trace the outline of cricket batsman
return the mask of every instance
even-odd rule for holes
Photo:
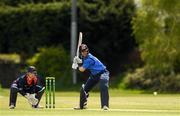
[[[39,108],[39,106],[38,105],[44,92],[44,89],[46,89],[39,84],[38,86],[38,84],[40,80],[39,81],[39,76],[38,76],[36,68],[33,66],[29,66],[26,73],[20,76],[15,80],[14,80],[12,84],[11,83],[10,91],[9,108],[12,109],[14,109],[16,106],[17,94],[19,93],[26,98],[27,98],[28,101],[32,107],[33,108]]]
[[[77,69],[81,72],[85,72],[83,71],[88,70],[90,71],[90,73],[89,77],[86,83],[82,85],[80,92],[80,100],[79,107],[73,109],[85,109],[87,104],[87,99],[89,95],[89,92],[99,81],[100,85],[100,92],[101,104],[101,108],[104,110],[108,110],[109,108],[109,95],[108,91],[109,75],[109,71],[107,70],[105,65],[94,56],[90,53],[89,54],[89,50],[86,44],[81,44],[79,50],[82,59],[79,58],[79,56],[75,56],[73,60],[73,64],[72,67],[73,69]],[[80,64],[82,65],[79,65]]]

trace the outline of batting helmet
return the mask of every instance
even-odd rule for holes
[[[35,67],[34,66],[30,66],[27,68],[27,72],[28,72],[32,73],[37,74],[37,71]]]
[[[80,52],[84,52],[85,51],[89,52],[89,49],[86,44],[81,44],[80,46],[80,50],[79,48]]]

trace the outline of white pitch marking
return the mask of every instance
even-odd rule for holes
[[[161,110],[147,109],[110,109],[106,111],[115,111],[128,112],[161,112],[159,113],[164,112],[173,112],[171,113],[175,112],[179,112],[180,114],[180,110]],[[104,111],[101,109],[85,109],[83,110],[94,111]],[[57,108],[55,109],[64,110],[75,110],[72,108]]]

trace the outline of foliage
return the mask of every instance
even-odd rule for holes
[[[80,31],[84,32],[84,37],[83,41],[89,45],[90,51],[91,52],[95,54],[100,60],[104,61],[111,73],[118,72],[123,68],[124,68],[122,64],[124,59],[122,58],[126,57],[125,59],[127,60],[127,54],[134,48],[135,44],[133,37],[131,35],[132,31],[130,22],[131,22],[132,17],[134,14],[134,5],[133,0],[98,0],[94,1],[88,0],[79,0],[79,14],[78,16],[80,17],[78,21]],[[118,61],[116,62],[111,62],[113,61]]]
[[[180,41],[179,37],[180,35],[180,31],[179,12],[180,2],[176,0],[171,1],[171,2],[167,0],[158,0],[146,1],[144,0],[143,3],[142,7],[139,8],[137,12],[137,16],[134,18],[133,23],[134,34],[139,45],[141,51],[143,60],[145,61],[147,65],[153,66],[156,70],[160,70],[161,72],[165,72],[169,70],[176,70],[175,67],[175,62],[179,61],[180,57],[180,49],[179,44],[180,46]]]
[[[5,6],[6,5],[10,6],[17,7],[21,5],[30,4],[34,4],[43,3],[44,4],[54,2],[60,2],[69,1],[67,0],[0,0],[0,5]]]
[[[172,72],[169,74],[161,74],[158,72],[148,67],[144,67],[146,68],[139,68],[137,69],[132,73],[127,74],[123,81],[124,81],[126,88],[144,89],[147,90],[155,91],[159,91],[164,92],[164,91],[173,92],[179,92],[180,88],[180,82],[179,84],[180,79],[180,75],[178,73],[176,76],[176,74]]]
[[[18,63],[20,63],[20,56],[17,54],[0,54],[0,62],[5,62],[3,63],[7,62]]]
[[[36,53],[38,48],[42,47],[62,45],[66,51],[70,51],[70,18],[71,4],[70,0],[62,0],[58,2],[49,2],[47,3],[39,3],[21,4],[16,7],[4,6],[0,7],[0,46],[0,52],[6,53],[10,53],[15,52],[21,55],[21,58],[24,62],[27,57]],[[133,0],[98,0],[94,1],[84,0],[79,0],[77,5],[78,9],[78,31],[83,31],[83,42],[88,44],[91,52],[106,64],[106,65],[111,72],[111,74],[115,73],[124,68],[122,64],[125,61],[127,61],[127,55],[132,50],[135,45],[135,41],[131,35],[132,31],[130,22],[134,13],[134,5]],[[116,61],[118,62],[111,62]]]
[[[50,76],[54,76],[56,79],[56,83],[58,83],[58,86],[62,86],[67,85],[71,83],[71,71],[70,58],[69,56],[62,47],[52,47],[48,48],[41,48],[39,51],[39,53],[36,53],[31,59],[27,60],[27,62],[29,65],[33,65],[36,66],[37,69],[39,74],[40,74],[44,77]]]
[[[138,7],[136,17],[134,17],[132,22],[133,26],[133,31],[136,40],[139,46],[141,52],[141,56],[145,64],[144,68],[140,70],[136,70],[136,72],[131,75],[127,76],[128,87],[135,87],[147,89],[156,89],[160,91],[180,91],[178,90],[180,87],[178,81],[179,81],[180,49],[179,44],[180,46],[180,25],[179,18],[180,20],[179,14],[180,2],[176,0],[169,1],[167,0],[154,0],[148,1],[142,0],[142,6]]]
[[[44,4],[30,4],[25,6],[21,6],[17,8],[9,7],[0,8],[0,29],[2,30],[0,33],[0,42],[1,40],[0,47],[0,51],[4,53],[10,53],[15,52],[21,54],[31,55],[35,53],[37,51],[38,47],[52,45],[56,45],[60,43],[65,46],[67,46],[68,42],[64,40],[69,37],[69,32],[68,34],[70,19],[70,8],[69,10],[70,4],[63,2],[64,3],[59,3],[53,4],[55,3],[48,4],[42,5]]]

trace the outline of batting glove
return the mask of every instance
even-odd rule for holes
[[[73,63],[79,63],[77,64],[82,63],[82,59],[81,59],[77,56],[75,56],[73,60]]]
[[[78,68],[78,64],[77,63],[73,63],[72,65],[72,69],[77,69]]]

